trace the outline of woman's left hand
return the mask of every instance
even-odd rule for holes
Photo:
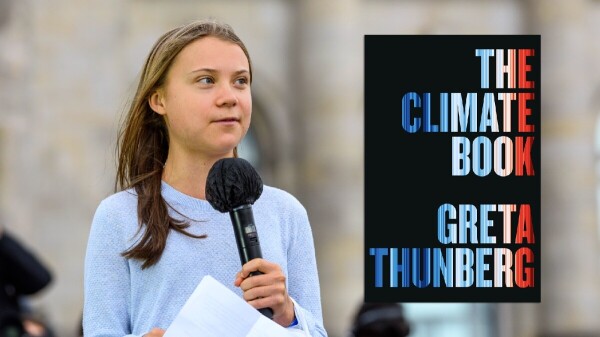
[[[260,258],[255,258],[242,266],[242,270],[237,273],[234,285],[241,288],[243,292],[243,297],[249,304],[258,309],[270,307],[273,311],[273,320],[282,326],[287,327],[293,322],[295,317],[294,310],[294,305],[288,294],[286,287],[286,277],[281,269],[279,265]],[[251,276],[249,274],[258,271],[262,273]]]

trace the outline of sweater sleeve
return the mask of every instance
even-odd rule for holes
[[[5,276],[8,281],[15,287],[17,293],[23,295],[28,295],[36,293],[48,285],[51,281],[51,274],[47,267],[34,255],[34,253],[21,244],[8,233],[5,230],[0,237],[0,265],[4,266],[8,272]]]
[[[309,332],[311,337],[327,337],[327,333],[323,325],[320,290],[312,230],[305,209],[298,204],[298,208],[295,216],[292,222],[291,235],[288,256],[288,283],[289,287],[288,292],[294,301],[295,309],[295,313],[299,324],[291,328],[302,329]]]
[[[126,244],[128,240],[125,236],[124,225],[118,221],[119,208],[104,200],[98,207],[93,219],[89,235],[84,265],[84,291],[83,328],[85,337],[112,337],[131,336],[130,289],[129,265],[121,253],[128,248]]]

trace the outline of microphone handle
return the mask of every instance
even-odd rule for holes
[[[254,220],[251,205],[243,205],[233,209],[230,213],[241,263],[242,265],[255,258],[262,258],[262,253]],[[262,308],[257,310],[271,320],[273,316],[273,310],[270,308]],[[256,271],[249,274],[252,276],[262,274],[260,271]]]

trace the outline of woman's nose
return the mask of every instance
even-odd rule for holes
[[[222,106],[234,106],[238,103],[238,99],[235,92],[235,88],[234,88],[230,85],[221,85],[219,91],[217,101],[217,105]]]

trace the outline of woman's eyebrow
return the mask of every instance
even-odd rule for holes
[[[215,73],[219,72],[215,69],[211,68],[202,68],[194,70],[193,70],[189,73],[192,74],[200,72]],[[241,69],[236,71],[232,74],[236,75],[245,74],[249,74],[249,70],[245,69]]]

